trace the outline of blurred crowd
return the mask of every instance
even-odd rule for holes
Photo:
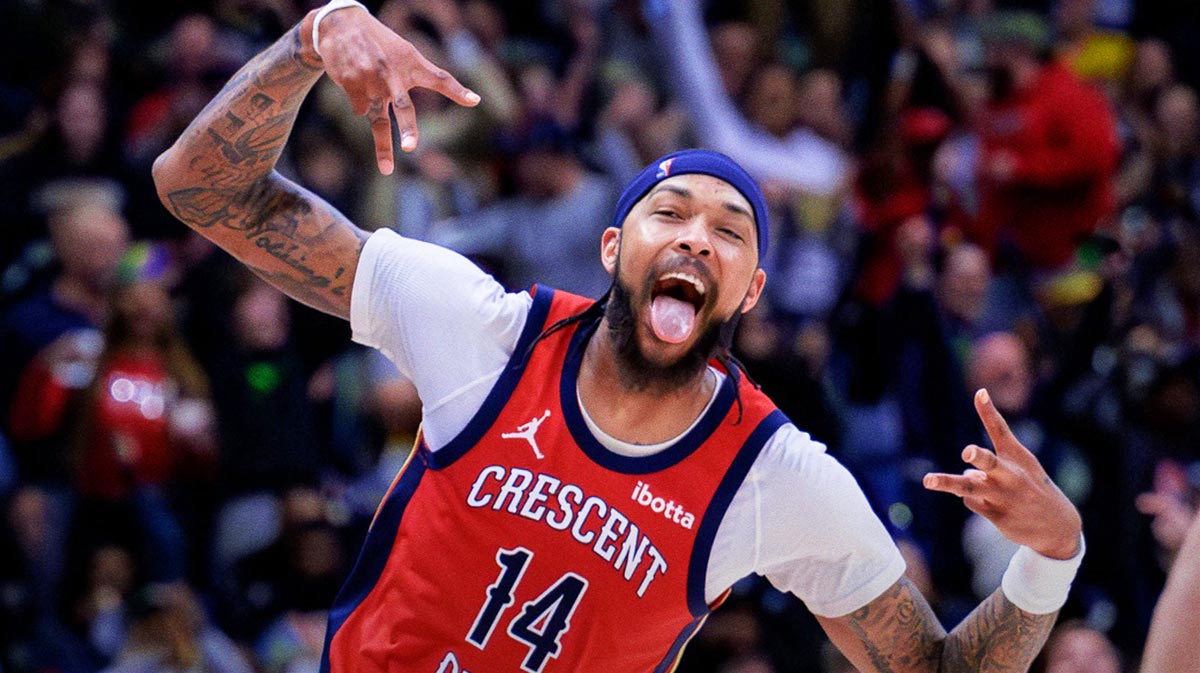
[[[515,290],[537,282],[596,297],[608,287],[597,244],[623,184],[654,157],[688,145],[715,148],[740,161],[763,185],[773,217],[766,298],[742,323],[735,347],[750,374],[791,418],[850,468],[909,559],[909,573],[950,627],[997,586],[1014,546],[955,499],[920,488],[925,471],[961,471],[960,448],[985,440],[969,394],[982,386],[1083,514],[1088,551],[1061,623],[1035,669],[1047,673],[1132,672],[1165,574],[1195,512],[1200,481],[1200,6],[1184,0],[642,0],[390,0],[368,4],[377,16],[484,98],[478,109],[460,109],[430,92],[414,91],[421,148],[400,160],[398,178],[376,173],[368,125],[326,79],[308,101],[279,167],[369,230],[387,227],[461,251]],[[318,4],[301,0],[13,0],[0,4],[0,553],[0,672],[316,672],[328,606],[350,567],[376,505],[411,448],[422,403],[383,356],[350,343],[346,324],[290,302],[173,219],[156,200],[149,167],[237,68]],[[682,673],[853,672],[796,600],[748,577],[690,647]]]

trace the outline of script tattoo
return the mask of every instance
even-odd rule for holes
[[[1047,639],[1057,614],[1034,615],[1021,611],[997,591],[980,604],[954,631],[946,635],[929,605],[905,577],[882,596],[849,616],[849,627],[859,640],[874,670],[880,673],[901,673],[932,671],[943,673],[1018,673],[1026,671]]]
[[[349,312],[349,289],[365,235],[327,203],[273,170],[294,124],[301,102],[324,71],[319,65],[306,62],[302,56],[298,26],[240,70],[189,126],[170,153],[171,174],[163,181],[171,188],[159,191],[165,205],[180,219],[247,264],[254,272],[298,300],[322,310],[347,317]]]

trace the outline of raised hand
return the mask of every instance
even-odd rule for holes
[[[319,47],[325,71],[347,94],[355,114],[364,115],[370,119],[379,169],[384,174],[390,174],[394,166],[394,155],[389,107],[394,113],[400,130],[401,149],[409,153],[417,147],[418,131],[414,107],[408,92],[412,87],[424,87],[438,92],[460,105],[470,107],[479,103],[480,97],[461,84],[445,70],[432,64],[409,43],[368,13],[358,8],[349,8],[328,13],[321,21]]]
[[[961,496],[967,508],[987,518],[1012,542],[1029,547],[1046,557],[1064,559],[1073,557],[1078,550],[1082,522],[1077,510],[1050,478],[1034,455],[1019,442],[991,401],[986,390],[981,389],[975,395],[974,404],[996,451],[970,444],[962,452],[963,460],[973,466],[960,475],[931,473],[924,477],[924,486],[929,489]]]

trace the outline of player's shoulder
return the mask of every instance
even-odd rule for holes
[[[790,420],[778,427],[765,444],[757,462],[767,464],[781,469],[802,470],[810,468],[814,461],[833,460],[828,454],[826,445],[815,439],[807,432],[796,427]]]
[[[848,471],[836,458],[830,455],[825,444],[798,428],[789,421],[780,426],[766,442],[751,469],[747,479],[761,483],[770,483],[779,488],[796,492],[817,493],[844,481]]]

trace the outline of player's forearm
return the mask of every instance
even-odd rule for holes
[[[1007,599],[998,588],[949,634],[944,641],[939,672],[946,673],[985,671],[1000,673],[1015,673],[1027,671],[1034,659],[1041,650],[1053,627],[1058,613],[1034,614],[1023,611]]]
[[[951,633],[947,634],[925,599],[909,580],[902,578],[883,595],[857,611],[838,619],[820,619],[828,634],[859,670],[877,673],[962,673],[984,671],[996,673],[1025,672],[1044,644],[1057,614],[1035,615],[1019,610],[998,590],[986,599]]]
[[[323,73],[322,65],[305,38],[311,18],[306,18],[271,46],[242,67],[187,128],[177,141],[156,161],[154,177],[161,195],[179,197],[175,192],[184,187],[202,187],[231,195],[249,193],[270,176],[288,138],[302,101]],[[164,199],[175,214],[188,225],[198,229],[206,229],[225,222],[221,221],[222,212],[195,208],[195,204]]]
[[[313,194],[280,176],[274,168],[288,137],[303,99],[323,73],[320,61],[311,48],[311,15],[243,67],[187,128],[174,145],[155,161],[154,178],[161,201],[176,217],[248,265],[255,272],[296,299],[314,307],[346,318],[349,314],[349,296],[356,263],[365,235],[343,216]]]

